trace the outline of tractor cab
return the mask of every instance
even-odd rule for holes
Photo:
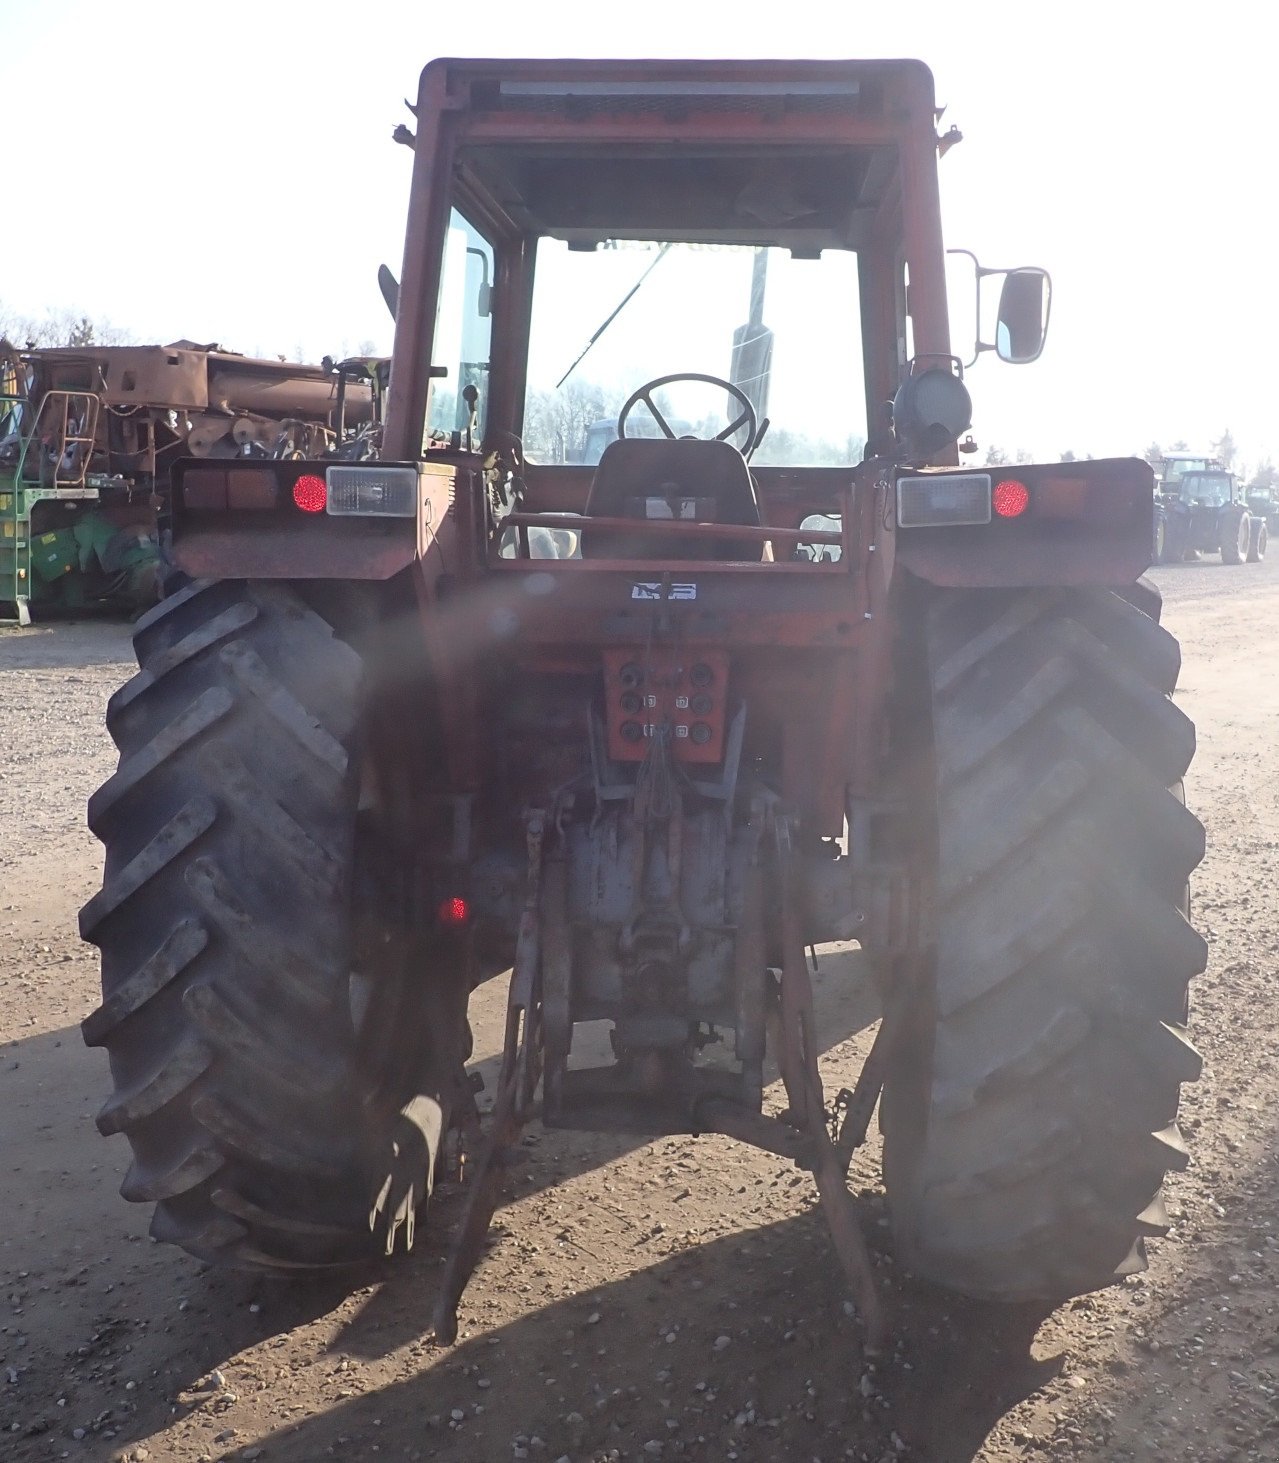
[[[1178,492],[1183,501],[1193,506],[1211,509],[1218,509],[1234,502],[1243,500],[1236,476],[1224,470],[1194,470],[1183,473],[1178,480]]]
[[[869,458],[951,462],[971,407],[950,342],[934,186],[936,151],[931,78],[918,62],[742,63],[731,79],[706,86],[696,63],[583,63],[573,65],[466,61],[433,63],[418,108],[416,185],[399,294],[387,458],[443,462],[457,442],[515,446],[508,494],[481,533],[505,560],[525,528],[557,529],[556,515],[662,518],[659,533],[585,532],[583,553],[595,557],[630,546],[652,562],[660,541],[671,560],[831,568],[840,558],[800,539],[800,525],[815,515],[851,523],[853,483],[874,477]],[[1037,355],[1047,318],[1047,285],[1041,271],[1019,270],[998,315],[997,336]],[[737,467],[727,451],[669,447],[685,437],[735,448]],[[698,482],[692,462],[713,464],[713,482]],[[727,480],[739,484],[719,520]]]

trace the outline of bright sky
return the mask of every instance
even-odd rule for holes
[[[93,0],[0,0],[0,85],[9,142],[0,243],[0,304],[24,314],[69,306],[127,328],[139,341],[199,338],[249,352],[320,355],[370,340],[388,350],[390,328],[375,282],[380,261],[399,271],[411,154],[389,140],[423,64],[436,54],[921,57],[934,70],[939,100],[966,137],[941,163],[946,239],[993,266],[1037,263],[1054,275],[1049,345],[1038,364],[1012,368],[985,357],[970,375],[977,440],[1054,459],[1062,449],[1107,456],[1181,438],[1200,448],[1229,426],[1248,465],[1279,453],[1274,127],[1270,104],[1277,25],[1254,0],[1027,3],[791,4],[562,0],[453,4],[382,0],[371,6],[287,0],[105,4]]]

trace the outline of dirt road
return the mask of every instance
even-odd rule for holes
[[[1195,988],[1194,1032],[1206,1069],[1182,1105],[1193,1162],[1170,1186],[1174,1233],[1156,1246],[1149,1274],[1051,1313],[978,1307],[903,1280],[886,1254],[876,1258],[901,1345],[893,1361],[867,1367],[807,1178],[775,1160],[716,1139],[663,1141],[642,1147],[540,1132],[528,1137],[490,1252],[464,1304],[460,1344],[443,1353],[422,1340],[441,1261],[438,1238],[391,1272],[361,1276],[358,1284],[281,1286],[217,1274],[146,1238],[147,1214],[115,1193],[127,1164],[123,1142],[100,1139],[91,1120],[109,1092],[105,1058],[83,1047],[77,1025],[98,1001],[94,954],[75,937],[76,909],[98,887],[99,849],[82,824],[86,797],[114,766],[102,708],[130,668],[127,629],[95,622],[0,633],[0,738],[5,746],[0,853],[0,1154],[0,1458],[25,1463],[48,1459],[431,1459],[481,1463],[648,1459],[996,1463],[1025,1458],[1216,1460],[1279,1458],[1279,1152],[1276,1147],[1279,806],[1279,684],[1269,667],[1279,613],[1279,562],[1235,569],[1208,562],[1162,569],[1167,623],[1184,645],[1181,703],[1200,727],[1188,798],[1208,826],[1209,856],[1195,883],[1195,919],[1210,941],[1210,966]],[[824,958],[821,989],[828,1084],[848,1080],[875,1016],[852,953]],[[855,1173],[867,1228],[883,1234],[873,1152]],[[493,1056],[500,993],[485,991],[480,1054]]]

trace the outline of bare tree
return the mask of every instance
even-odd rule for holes
[[[841,466],[861,461],[866,444],[861,437],[849,436],[838,442],[783,429],[770,429],[757,453],[752,460],[755,465]]]
[[[576,379],[555,390],[531,393],[526,404],[524,428],[525,450],[536,460],[561,463],[579,460],[586,441],[588,429],[594,422],[616,416],[621,403],[598,385]]]
[[[1211,443],[1212,453],[1221,463],[1224,468],[1229,470],[1233,467],[1237,454],[1237,446],[1230,431],[1228,426],[1219,438]]]
[[[112,346],[130,344],[134,338],[131,333],[103,319],[96,320],[87,314],[65,309],[49,310],[41,317],[26,316],[7,307],[0,300],[0,334],[19,345],[29,345],[35,348],[80,348],[92,345]]]

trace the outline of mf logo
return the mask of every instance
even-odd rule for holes
[[[663,597],[663,585],[657,582],[633,582],[631,600],[661,601]],[[672,583],[669,587],[669,591],[665,597],[671,601],[681,600],[686,601],[697,599],[697,585],[693,583]]]

